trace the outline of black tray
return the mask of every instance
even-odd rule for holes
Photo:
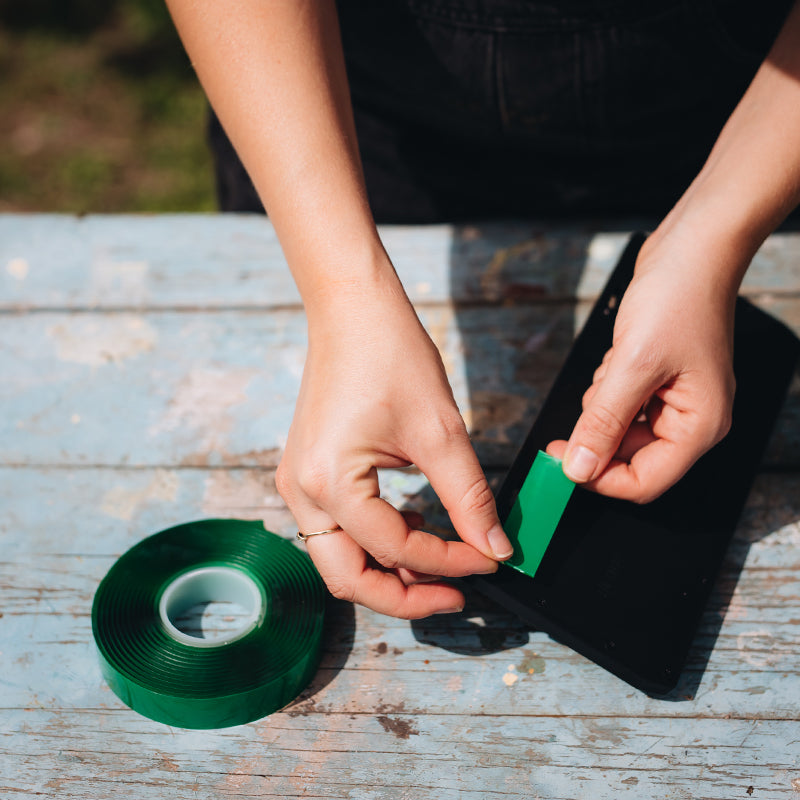
[[[533,578],[504,565],[495,575],[471,577],[470,582],[497,602],[639,689],[652,694],[666,694],[675,688],[712,588],[790,382],[800,350],[800,342],[788,328],[740,297],[736,307],[734,371],[738,382],[729,436],[701,458],[673,488],[648,505],[640,505],[603,497],[577,487]],[[498,493],[497,503],[501,521],[506,519],[538,450],[555,438],[567,439],[580,413],[582,395],[611,342],[616,308],[631,278],[637,254],[645,235],[634,235],[567,358],[523,446]]]

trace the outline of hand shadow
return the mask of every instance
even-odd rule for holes
[[[327,686],[345,666],[355,641],[355,609],[352,603],[336,599],[328,595],[327,599],[320,664],[313,678],[306,688],[288,705],[282,710],[290,716],[304,716],[315,712],[315,695]]]

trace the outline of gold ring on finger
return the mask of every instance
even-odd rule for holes
[[[306,541],[310,537],[327,534],[339,532],[343,530],[340,525],[335,527],[318,531],[312,532],[307,532],[297,531],[297,538],[302,541]]]

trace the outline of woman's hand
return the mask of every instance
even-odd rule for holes
[[[463,607],[461,592],[433,578],[494,571],[511,549],[497,518],[493,498],[470,444],[436,350],[419,323],[382,246],[367,202],[334,0],[242,0],[238,2],[169,0],[170,9],[212,104],[264,202],[305,305],[309,323],[309,352],[296,412],[276,481],[301,530],[309,533],[341,525],[344,531],[309,539],[308,550],[333,593],[389,614],[412,618]],[[405,517],[380,498],[377,469],[414,463],[429,477],[463,541],[448,543],[414,528],[420,521]]]
[[[733,314],[736,293],[750,261],[762,242],[800,201],[800,0],[795,1],[769,54],[725,126],[701,172],[640,252],[633,279],[619,308],[612,345],[584,398],[584,409],[568,442],[553,442],[547,449],[554,455],[563,456],[566,475],[602,493],[645,503],[676,483],[697,458],[723,437],[729,428],[734,386],[731,361]]]
[[[638,257],[634,277],[621,302],[616,321],[612,348],[607,352],[583,398],[583,411],[568,442],[553,442],[548,448],[549,453],[563,458],[566,476],[603,494],[642,503],[650,501],[672,486],[702,454],[723,438],[730,426],[734,389],[732,346],[735,288],[718,279],[719,274],[741,274],[741,265],[720,270],[714,262],[720,255],[699,253],[695,238],[673,230],[648,238]]]
[[[413,618],[462,609],[463,595],[437,577],[495,572],[498,561],[510,556],[512,549],[499,523],[492,493],[481,470],[450,389],[440,357],[399,285],[362,295],[360,291],[338,290],[309,312],[309,350],[299,397],[285,452],[277,474],[278,489],[303,531],[310,532],[342,526],[343,531],[308,539],[308,550],[332,594],[390,615]],[[405,467],[414,463],[430,480],[463,542],[447,542],[415,528],[422,520],[402,515],[380,496],[377,469]]]

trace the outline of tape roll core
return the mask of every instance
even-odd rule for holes
[[[250,722],[284,707],[303,690],[315,673],[320,658],[325,602],[324,586],[309,557],[290,542],[265,530],[261,523],[237,520],[207,520],[178,526],[154,534],[133,547],[113,565],[96,591],[92,611],[92,625],[102,673],[111,689],[126,705],[154,720],[179,727],[201,729],[226,727]],[[238,628],[207,639],[189,635],[174,623],[181,614],[197,603],[228,601],[241,606],[245,613]]]
[[[168,634],[182,643],[196,647],[215,647],[238,640],[255,628],[263,617],[265,610],[265,597],[254,580],[240,570],[228,567],[216,566],[192,569],[171,580],[164,588],[159,601],[159,616]],[[238,628],[209,636],[199,637],[186,633],[175,622],[190,609],[202,603],[229,603],[237,605],[245,611],[244,619],[238,620]]]

